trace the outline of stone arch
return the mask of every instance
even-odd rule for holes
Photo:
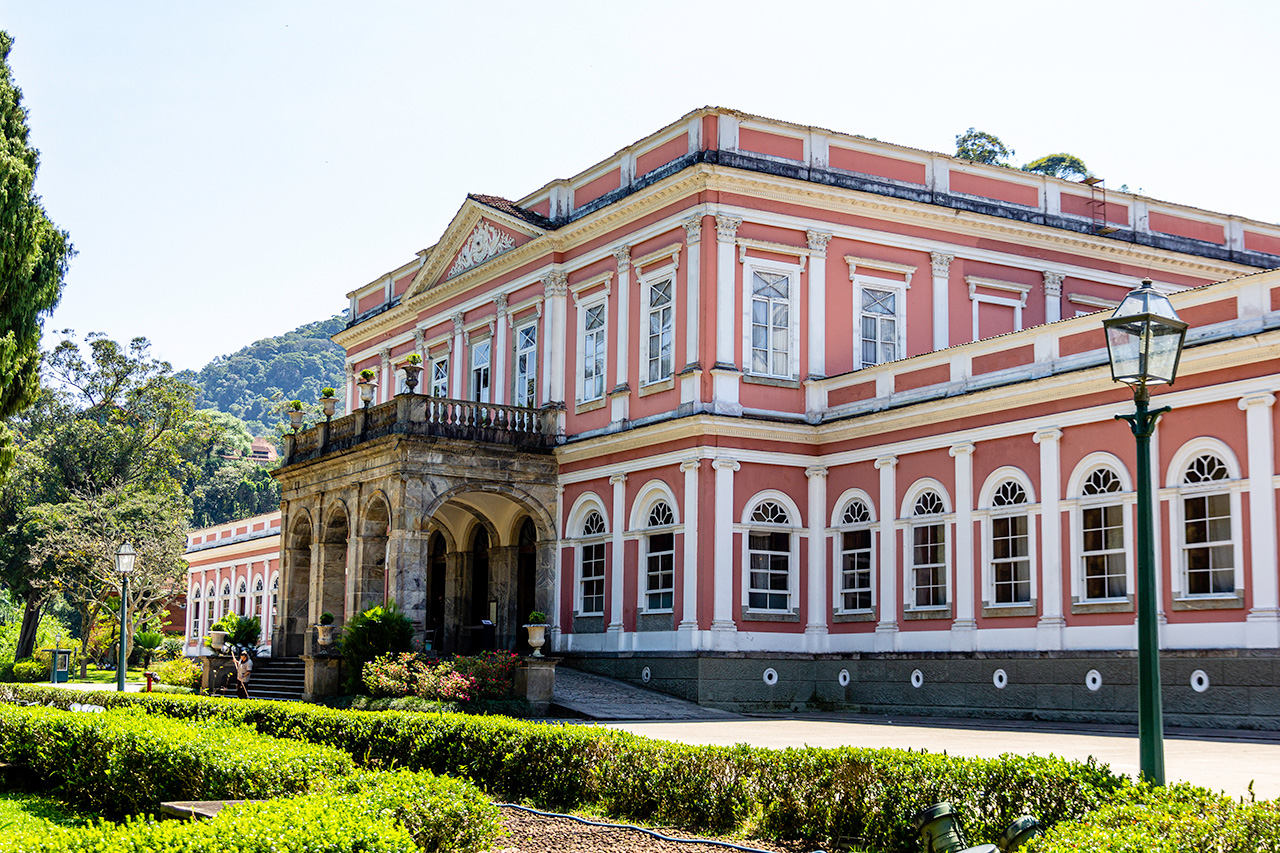
[[[333,613],[335,626],[343,626],[346,620],[345,599],[347,580],[348,554],[351,530],[350,518],[344,501],[337,500],[330,505],[326,512],[321,533],[318,588],[319,594],[319,616],[326,612]]]
[[[365,502],[360,514],[358,529],[357,560],[352,594],[353,612],[359,613],[372,607],[385,604],[388,596],[388,549],[393,521],[391,502],[383,492],[375,491]]]
[[[499,495],[513,502],[523,509],[534,522],[539,534],[539,541],[555,540],[556,536],[555,521],[551,511],[527,490],[508,484],[477,482],[468,482],[456,485],[435,495],[424,507],[423,512],[424,516],[433,516],[441,506],[467,493],[485,493]]]
[[[310,513],[304,507],[291,511],[284,543],[281,611],[278,629],[279,640],[274,643],[272,648],[279,647],[283,655],[291,656],[301,654],[304,650],[305,639],[310,622],[309,616],[312,570],[312,548],[314,540],[314,524]]]

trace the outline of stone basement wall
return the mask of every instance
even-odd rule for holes
[[[744,712],[824,710],[857,713],[1137,724],[1137,661],[1135,652],[1091,652],[880,654],[851,655],[712,654],[687,655],[639,654],[628,657],[576,653],[565,655],[565,666],[618,679],[710,706]],[[1280,650],[1209,650],[1161,652],[1164,719],[1166,726],[1280,730]],[[1199,670],[1207,677],[1207,688],[1198,692],[1191,684]],[[1086,683],[1094,669],[1102,680],[1092,691]],[[995,686],[997,669],[1004,671],[1005,687]],[[841,685],[842,671],[848,671],[847,684]]]

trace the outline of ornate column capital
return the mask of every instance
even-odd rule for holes
[[[935,277],[945,277],[949,276],[949,268],[954,258],[953,254],[937,252],[931,252],[930,255],[932,268],[932,272]]]
[[[728,459],[717,459],[712,462],[713,468],[717,470],[725,470],[736,471],[740,470],[740,465],[737,461]]]
[[[874,465],[878,470],[888,469],[892,469],[896,467],[898,460],[897,456],[890,455],[876,458]]]
[[[828,244],[832,237],[832,233],[811,230],[807,230],[806,234],[809,248],[815,257],[826,257]]]
[[[1238,407],[1242,410],[1247,410],[1252,407],[1259,406],[1269,407],[1274,405],[1276,401],[1275,395],[1269,392],[1264,391],[1247,395],[1241,398],[1238,402]]]
[[[548,298],[555,296],[563,296],[567,294],[568,290],[567,273],[560,271],[551,271],[544,280],[544,295]]]
[[[391,359],[390,349],[385,347],[379,350],[379,354],[381,361],[384,366],[389,364]]]
[[[452,319],[454,330],[454,336],[463,334],[464,316],[460,311],[452,315]]]
[[[961,456],[968,456],[973,454],[975,450],[975,445],[970,442],[965,442],[954,445],[949,449],[949,453],[953,458],[957,458]]]
[[[425,341],[425,331],[420,328],[414,330],[414,343],[415,349],[422,349]]]
[[[1044,291],[1047,296],[1054,297],[1060,297],[1062,294],[1062,287],[1065,277],[1065,273],[1050,271],[1043,271]]]
[[[610,476],[609,482],[613,485],[618,485],[625,484],[627,480],[627,475],[624,473],[618,473]]]
[[[1061,439],[1063,434],[1061,430],[1055,427],[1048,427],[1036,431],[1032,437],[1033,441],[1037,444],[1048,442],[1055,442]]]
[[[830,470],[826,467],[820,466],[814,466],[805,469],[805,476],[810,479],[817,478],[824,478],[828,476]]]
[[[623,272],[629,269],[631,265],[631,247],[628,245],[624,245],[613,251],[613,255],[616,260],[619,272]]]
[[[699,243],[701,239],[702,227],[702,218],[699,216],[681,223],[686,231],[686,243],[689,244]]]
[[[741,218],[724,215],[717,215],[716,219],[718,239],[723,242],[730,242],[735,239],[737,230],[741,225],[743,221]]]
[[[681,463],[680,467],[683,472],[695,471],[700,469],[702,460],[698,458],[685,460]]]

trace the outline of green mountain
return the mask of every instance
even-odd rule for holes
[[[321,389],[327,386],[341,389],[345,354],[329,337],[346,326],[345,314],[338,314],[328,319],[306,324],[284,334],[259,340],[231,354],[217,357],[196,372],[184,371],[180,377],[202,389],[196,405],[201,408],[212,408],[240,417],[256,435],[275,436],[277,424],[285,420],[283,404],[297,398],[309,404],[319,400]],[[339,393],[339,415],[344,394]]]

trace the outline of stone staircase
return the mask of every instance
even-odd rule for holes
[[[248,684],[249,698],[258,699],[300,701],[305,688],[305,663],[299,658],[277,658],[261,657],[254,662],[254,668]],[[229,665],[217,674],[215,683],[223,685],[213,695],[236,697],[237,693],[234,669]]]

